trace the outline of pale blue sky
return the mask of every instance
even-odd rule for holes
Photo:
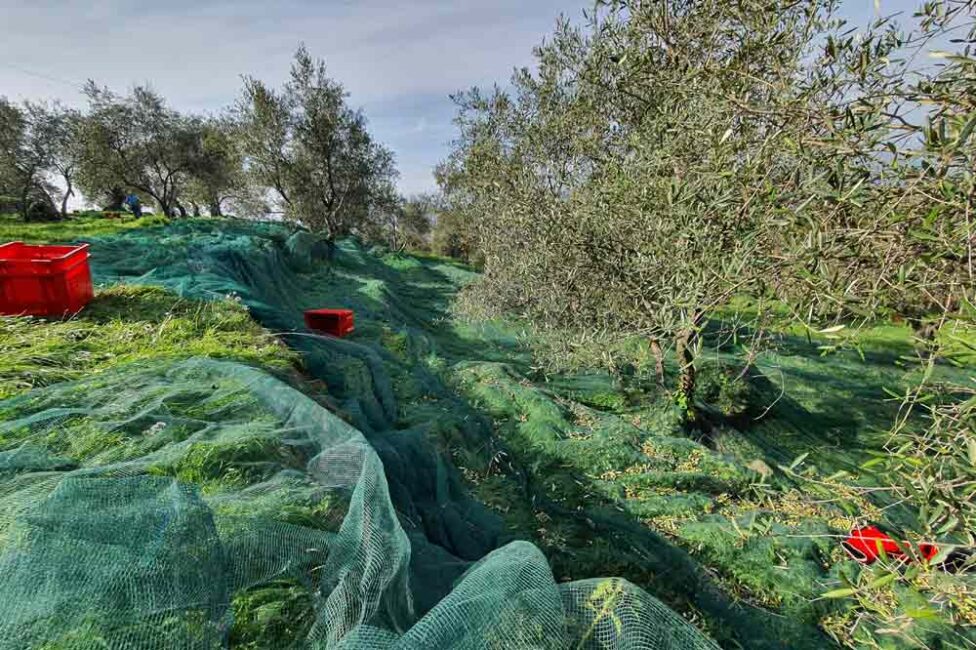
[[[89,77],[118,91],[148,81],[177,108],[190,111],[216,111],[232,102],[240,89],[240,74],[251,74],[277,86],[284,80],[294,48],[303,40],[314,57],[325,58],[330,73],[347,87],[352,105],[364,108],[376,137],[395,151],[401,172],[400,191],[410,193],[433,189],[432,167],[445,156],[454,132],[454,107],[447,95],[474,85],[504,84],[515,66],[531,65],[531,48],[551,32],[560,13],[576,19],[593,0],[160,0],[153,2],[126,0],[0,0],[0,94],[13,99],[59,98],[75,105],[82,101],[76,87]],[[848,0],[846,14],[863,20],[875,14],[874,0]],[[915,0],[880,0],[884,13],[914,8]]]

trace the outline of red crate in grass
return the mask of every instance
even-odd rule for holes
[[[304,312],[305,323],[309,329],[315,330],[339,337],[343,337],[354,331],[354,311],[347,309],[312,309]]]
[[[63,316],[80,311],[92,299],[93,293],[87,244],[62,246],[28,245],[21,242],[11,242],[0,246],[0,314],[6,315]]]

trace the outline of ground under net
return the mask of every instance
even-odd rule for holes
[[[447,596],[418,620],[410,585],[411,544],[396,518],[378,456],[359,432],[299,392],[262,372],[234,363],[198,359],[151,367],[132,367],[79,382],[53,386],[1,404],[0,513],[0,648],[215,648],[219,647],[454,648],[708,648],[710,644],[668,608],[624,580],[596,580],[557,585],[543,555],[529,543],[510,543],[470,566]]]
[[[558,377],[539,385],[530,381],[532,361],[513,330],[493,323],[466,325],[450,319],[449,302],[475,274],[451,263],[375,253],[349,240],[332,249],[308,234],[276,224],[193,220],[92,241],[93,270],[99,283],[156,284],[197,299],[239,298],[257,319],[303,355],[307,372],[327,386],[314,400],[279,379],[245,366],[204,360],[122,369],[74,384],[51,386],[0,404],[0,565],[0,648],[184,647],[503,648],[712,648],[714,644],[656,598],[678,608],[730,648],[819,648],[833,645],[814,623],[838,604],[814,599],[835,576],[823,568],[832,544],[822,524],[803,522],[802,535],[754,535],[769,513],[740,512],[748,527],[714,511],[722,496],[755,479],[744,468],[680,435],[658,410],[639,421],[608,412],[615,390],[604,376]],[[756,591],[773,590],[789,610],[757,607],[730,596],[716,575],[643,521],[676,521],[673,534]],[[355,309],[356,333],[347,340],[316,336],[303,329],[302,310],[329,306]],[[527,529],[544,542],[545,552],[519,539]],[[789,460],[789,439],[779,436],[775,453]],[[627,579],[591,579],[593,575],[624,575]]]
[[[241,364],[204,359],[127,366],[74,383],[55,384],[0,403],[0,648],[707,648],[715,645],[670,609],[624,579],[597,579],[558,584],[543,554],[530,543],[507,540],[498,518],[466,496],[454,469],[427,436],[431,428],[466,417],[458,413],[437,414],[457,398],[430,373],[417,373],[406,382],[390,371],[410,372],[390,352],[349,341],[310,336],[301,330],[301,311],[329,297],[357,311],[361,329],[389,322],[420,324],[437,314],[412,315],[408,296],[388,294],[378,277],[352,294],[345,285],[369,256],[351,243],[338,252],[344,264],[328,273],[307,274],[329,252],[312,239],[278,226],[197,222],[96,242],[92,260],[97,280],[161,284],[196,299],[238,295],[270,329],[292,332],[288,342],[304,353],[310,373],[326,382],[334,413],[279,378]],[[403,384],[416,391],[414,409],[401,408]],[[481,423],[466,429],[473,442],[484,433]],[[435,345],[418,331],[409,345]]]

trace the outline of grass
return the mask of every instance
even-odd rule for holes
[[[709,336],[699,363],[698,401],[705,405],[716,428],[706,448],[686,448],[687,434],[667,415],[670,404],[654,386],[653,357],[640,339],[611,343],[541,335],[527,328],[521,339],[554,362],[543,365],[545,372],[500,371],[498,366],[459,363],[459,385],[472,402],[488,412],[509,456],[528,466],[543,488],[545,498],[567,509],[600,510],[601,502],[629,515],[689,553],[734,600],[774,612],[792,628],[776,628],[776,620],[759,621],[790,647],[829,647],[832,640],[849,647],[937,647],[941,639],[962,643],[973,602],[961,583],[932,568],[922,572],[926,581],[900,575],[887,583],[884,608],[872,603],[872,587],[826,599],[822,595],[846,584],[872,585],[872,578],[841,552],[838,542],[854,527],[873,521],[897,533],[907,526],[867,496],[866,487],[885,481],[860,465],[882,450],[886,432],[894,422],[899,403],[886,390],[899,393],[922,376],[910,328],[898,323],[880,323],[861,330],[819,333],[795,326],[778,328],[771,335],[775,345],[760,353],[746,381],[735,381],[739,352]],[[680,589],[669,591],[675,576],[660,580],[653,561],[635,559],[636,535],[616,542],[612,551],[601,552],[591,531],[573,526],[565,517],[543,516],[519,504],[525,500],[511,480],[465,450],[454,455],[477,498],[501,515],[511,529],[541,545],[558,576],[625,575],[695,619],[718,638],[735,646],[712,611],[697,613]],[[964,382],[972,370],[974,331],[950,322],[939,335],[952,362],[939,365],[935,374],[945,381]],[[619,420],[633,423],[645,438],[629,440]],[[675,365],[669,358],[667,386],[674,386]],[[599,368],[610,369],[601,383],[594,376]],[[748,640],[758,648],[762,642],[758,634]],[[944,582],[958,593],[949,599]]]
[[[25,223],[20,216],[8,214],[0,215],[0,243],[8,241],[20,241],[36,244],[59,242],[67,242],[94,237],[110,235],[123,231],[165,224],[169,221],[165,217],[148,215],[138,219],[124,215],[119,218],[110,219],[98,212],[91,212],[71,215],[64,221]]]
[[[475,270],[473,266],[459,259],[430,252],[415,250],[411,250],[405,253],[395,254],[398,256],[408,256],[417,260],[439,263],[457,267],[466,270],[471,271]]]
[[[240,650],[259,650],[265,648],[300,648],[315,620],[314,599],[306,587],[294,581],[281,581],[236,593],[231,603],[235,622],[230,634],[231,646]]]
[[[212,495],[219,525],[233,528],[239,521],[252,521],[258,512],[266,521],[322,530],[337,530],[345,511],[344,499],[325,493],[317,483],[292,485],[282,478],[274,491],[245,492],[247,485],[268,480],[283,469],[302,469],[307,461],[282,442],[278,428],[239,387],[208,384],[204,387],[159,385],[147,393],[145,403],[132,401],[127,407],[144,415],[126,424],[126,417],[106,420],[104,413],[70,417],[43,435],[31,437],[31,427],[6,430],[0,437],[0,447],[31,450],[30,465],[36,468],[66,470],[124,462],[144,464],[144,458],[159,458],[143,468],[147,474],[169,476],[198,486],[204,495]],[[0,318],[0,401],[37,388],[124,370],[126,366],[149,368],[155,363],[200,356],[244,362],[292,379],[300,357],[259,326],[240,302],[231,299],[201,301],[184,298],[159,287],[115,285],[100,292],[80,314],[64,321],[15,316]],[[311,595],[296,583],[270,583],[234,594],[235,623],[229,634],[238,648],[280,647],[284,639],[301,641],[315,617]],[[121,221],[86,215],[66,222],[30,224],[0,216],[0,238],[42,243],[108,235],[163,222],[154,218]],[[73,647],[78,643],[107,642],[111,632],[94,623],[68,626],[65,635],[44,647]],[[187,635],[203,638],[190,613],[174,617],[173,625],[189,625],[193,630],[160,630],[160,638]],[[217,427],[224,433],[221,437],[196,439]],[[95,399],[91,382],[84,384],[84,400]]]
[[[89,306],[74,318],[67,320],[45,320],[28,317],[11,317],[0,319],[0,398],[6,398],[36,387],[76,379],[127,363],[200,356],[241,361],[274,371],[285,372],[297,364],[297,355],[279,343],[251,319],[246,309],[239,303],[229,300],[205,302],[186,299],[160,288],[139,286],[114,286],[98,293]]]
[[[584,344],[565,353],[566,368],[540,371],[522,344],[539,336],[521,324],[452,321],[448,305],[473,274],[444,260],[401,255],[378,258],[342,246],[328,271],[263,288],[270,266],[243,278],[244,295],[278,315],[297,313],[304,299],[321,304],[349,304],[357,310],[357,330],[350,343],[382,353],[372,366],[351,353],[347,342],[323,349],[322,373],[331,372],[329,395],[352,413],[373,408],[387,379],[400,407],[393,425],[374,418],[391,443],[424,436],[452,458],[469,494],[497,516],[501,539],[530,539],[544,549],[558,581],[619,575],[639,584],[733,647],[830,647],[828,635],[851,647],[902,647],[884,635],[886,621],[914,627],[902,636],[931,645],[972,622],[972,612],[952,605],[924,610],[934,621],[918,623],[913,617],[937,593],[933,573],[884,578],[847,560],[836,541],[853,526],[885,515],[857,489],[856,472],[863,453],[890,424],[896,406],[883,391],[905,381],[904,357],[912,355],[911,332],[901,325],[881,325],[860,333],[856,342],[791,327],[777,332],[777,347],[761,354],[748,382],[736,382],[735,353],[709,345],[702,358],[698,393],[720,422],[714,441],[694,441],[683,428],[672,400],[657,388],[646,342],[633,339],[612,350],[613,365],[598,345]],[[296,355],[274,343],[235,301],[195,302],[155,288],[116,287],[101,293],[86,311],[72,321],[0,320],[0,397],[102,371],[127,362],[201,355],[242,360],[274,371],[287,371]],[[344,498],[319,492],[311,479],[266,492],[262,484],[278,469],[300,469],[303,459],[281,450],[257,416],[232,399],[226,409],[188,393],[165,403],[182,418],[221,423],[227,437],[192,441],[149,471],[198,484],[222,526],[253,519],[334,532],[342,521]],[[306,587],[285,580],[235,594],[233,641],[242,647],[284,647],[305,635],[311,615]],[[50,462],[116,461],[153,451],[149,433],[103,430],[92,423],[71,427]],[[197,274],[228,271],[198,255],[191,269],[176,257],[165,263],[192,287]],[[197,433],[174,424],[153,434],[168,445]],[[245,230],[226,225],[205,236],[243,242]],[[972,331],[952,331],[964,365]],[[392,487],[414,476],[388,464]],[[823,594],[853,584],[851,597],[823,598]],[[153,255],[155,240],[132,257],[140,261]],[[828,482],[838,468],[852,473]],[[192,246],[191,234],[173,244]],[[247,248],[259,263],[261,247]],[[133,262],[132,278],[145,270]],[[676,366],[668,363],[670,387]],[[137,448],[127,438],[145,439]]]

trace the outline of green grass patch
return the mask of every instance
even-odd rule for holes
[[[92,212],[73,215],[62,221],[46,222],[24,222],[20,216],[7,214],[0,215],[0,243],[8,241],[22,241],[36,244],[72,241],[76,240],[110,235],[129,230],[167,224],[169,220],[162,216],[148,215],[138,219],[128,215],[123,215],[117,218],[107,218],[102,213]]]
[[[241,361],[276,371],[286,371],[297,364],[297,355],[282,345],[252,320],[244,306],[230,300],[204,302],[182,298],[161,288],[138,286],[115,286],[99,293],[77,317],[67,320],[47,320],[24,317],[0,318],[0,398],[6,398],[35,387],[76,379],[125,363],[200,356]]]
[[[447,256],[421,251],[411,250],[406,253],[411,257],[420,260],[439,263],[452,266],[470,271],[476,271],[472,265],[466,263],[461,260]]]
[[[235,595],[232,602],[234,624],[230,632],[230,645],[241,650],[256,650],[266,648],[291,648],[303,647],[308,633],[316,618],[312,594],[306,587],[295,581],[282,581],[245,590]]]
[[[407,360],[409,357],[409,342],[407,333],[403,331],[395,331],[388,327],[385,327],[381,329],[380,338],[383,347],[402,360]]]
[[[255,428],[254,422],[238,426],[236,431],[229,432],[224,439],[195,442],[187,447],[181,457],[174,461],[151,466],[148,473],[163,476],[172,476],[181,482],[197,484],[206,493],[220,489],[237,489],[269,479],[285,465],[300,470],[305,462],[288,449],[273,433],[269,434],[263,430],[270,427],[258,426],[255,433],[249,430]]]

